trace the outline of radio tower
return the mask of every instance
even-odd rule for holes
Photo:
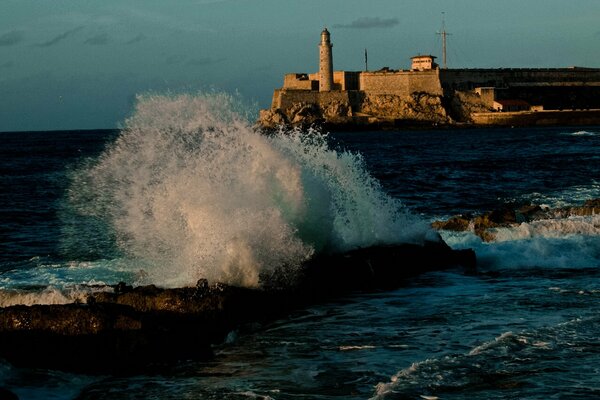
[[[450,33],[446,32],[445,23],[445,14],[446,13],[442,12],[442,26],[440,31],[435,33],[442,36],[442,41],[443,63],[443,68],[447,70],[447,57],[446,42],[447,36],[451,35]]]

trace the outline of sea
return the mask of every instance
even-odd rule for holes
[[[150,95],[140,97],[134,111],[119,130],[102,130],[0,133],[0,305],[61,304],[84,300],[90,292],[106,290],[120,281],[169,287],[192,285],[200,278],[259,288],[262,274],[285,265],[293,276],[293,269],[320,252],[341,252],[377,244],[418,243],[433,235],[429,223],[459,214],[478,214],[501,208],[534,204],[551,209],[578,205],[600,197],[600,126],[393,130],[325,133],[310,129],[295,129],[263,134],[256,130],[244,104],[228,95]],[[206,361],[183,360],[150,372],[115,375],[85,375],[46,369],[19,368],[0,360],[0,386],[25,399],[478,399],[591,399],[600,397],[600,215],[551,217],[500,229],[492,241],[484,242],[472,231],[439,233],[454,249],[473,248],[478,256],[478,273],[466,274],[459,270],[423,273],[395,290],[352,293],[301,309],[273,322],[244,325],[213,346],[214,357]]]

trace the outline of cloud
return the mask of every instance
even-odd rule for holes
[[[102,33],[95,36],[93,36],[87,39],[83,42],[84,44],[93,45],[104,45],[108,43],[109,42],[109,38],[107,34],[106,33]]]
[[[128,45],[129,45],[137,43],[147,38],[146,37],[146,36],[142,34],[140,34],[138,35],[126,42],[124,43]]]
[[[353,21],[348,24],[335,24],[333,28],[360,29],[387,28],[395,26],[399,24],[399,20],[396,18],[365,17],[364,17],[362,17]]]
[[[62,41],[83,29],[83,26],[80,26],[73,29],[67,31],[45,42],[41,43],[36,46],[40,47],[47,47],[52,46]]]
[[[11,46],[17,44],[23,40],[24,36],[23,32],[14,30],[6,33],[2,35],[0,35],[0,46]]]

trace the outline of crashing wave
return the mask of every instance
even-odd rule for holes
[[[370,176],[360,155],[329,149],[325,136],[314,131],[284,130],[268,136],[256,130],[239,111],[244,109],[235,98],[225,94],[195,95],[148,95],[139,97],[135,111],[126,122],[119,138],[99,157],[77,173],[69,191],[71,203],[80,214],[104,220],[114,232],[118,246],[127,256],[144,262],[150,282],[164,286],[192,285],[200,278],[249,287],[259,286],[262,275],[283,269],[291,275],[305,261],[317,253],[346,251],[378,244],[421,243],[430,232],[422,221],[408,212],[401,203],[385,194],[377,181]]]

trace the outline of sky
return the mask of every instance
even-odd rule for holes
[[[600,0],[276,0],[0,0],[0,131],[13,131],[117,128],[131,114],[137,93],[191,93],[214,90],[239,93],[247,102],[262,108],[269,107],[273,90],[282,86],[284,73],[294,72],[316,72],[318,68],[318,43],[321,30],[326,26],[332,33],[334,70],[364,70],[364,48],[368,49],[370,70],[386,66],[395,69],[409,68],[410,56],[430,53],[441,58],[441,41],[438,34],[444,14],[448,33],[448,67],[564,67],[569,66],[600,67]]]

